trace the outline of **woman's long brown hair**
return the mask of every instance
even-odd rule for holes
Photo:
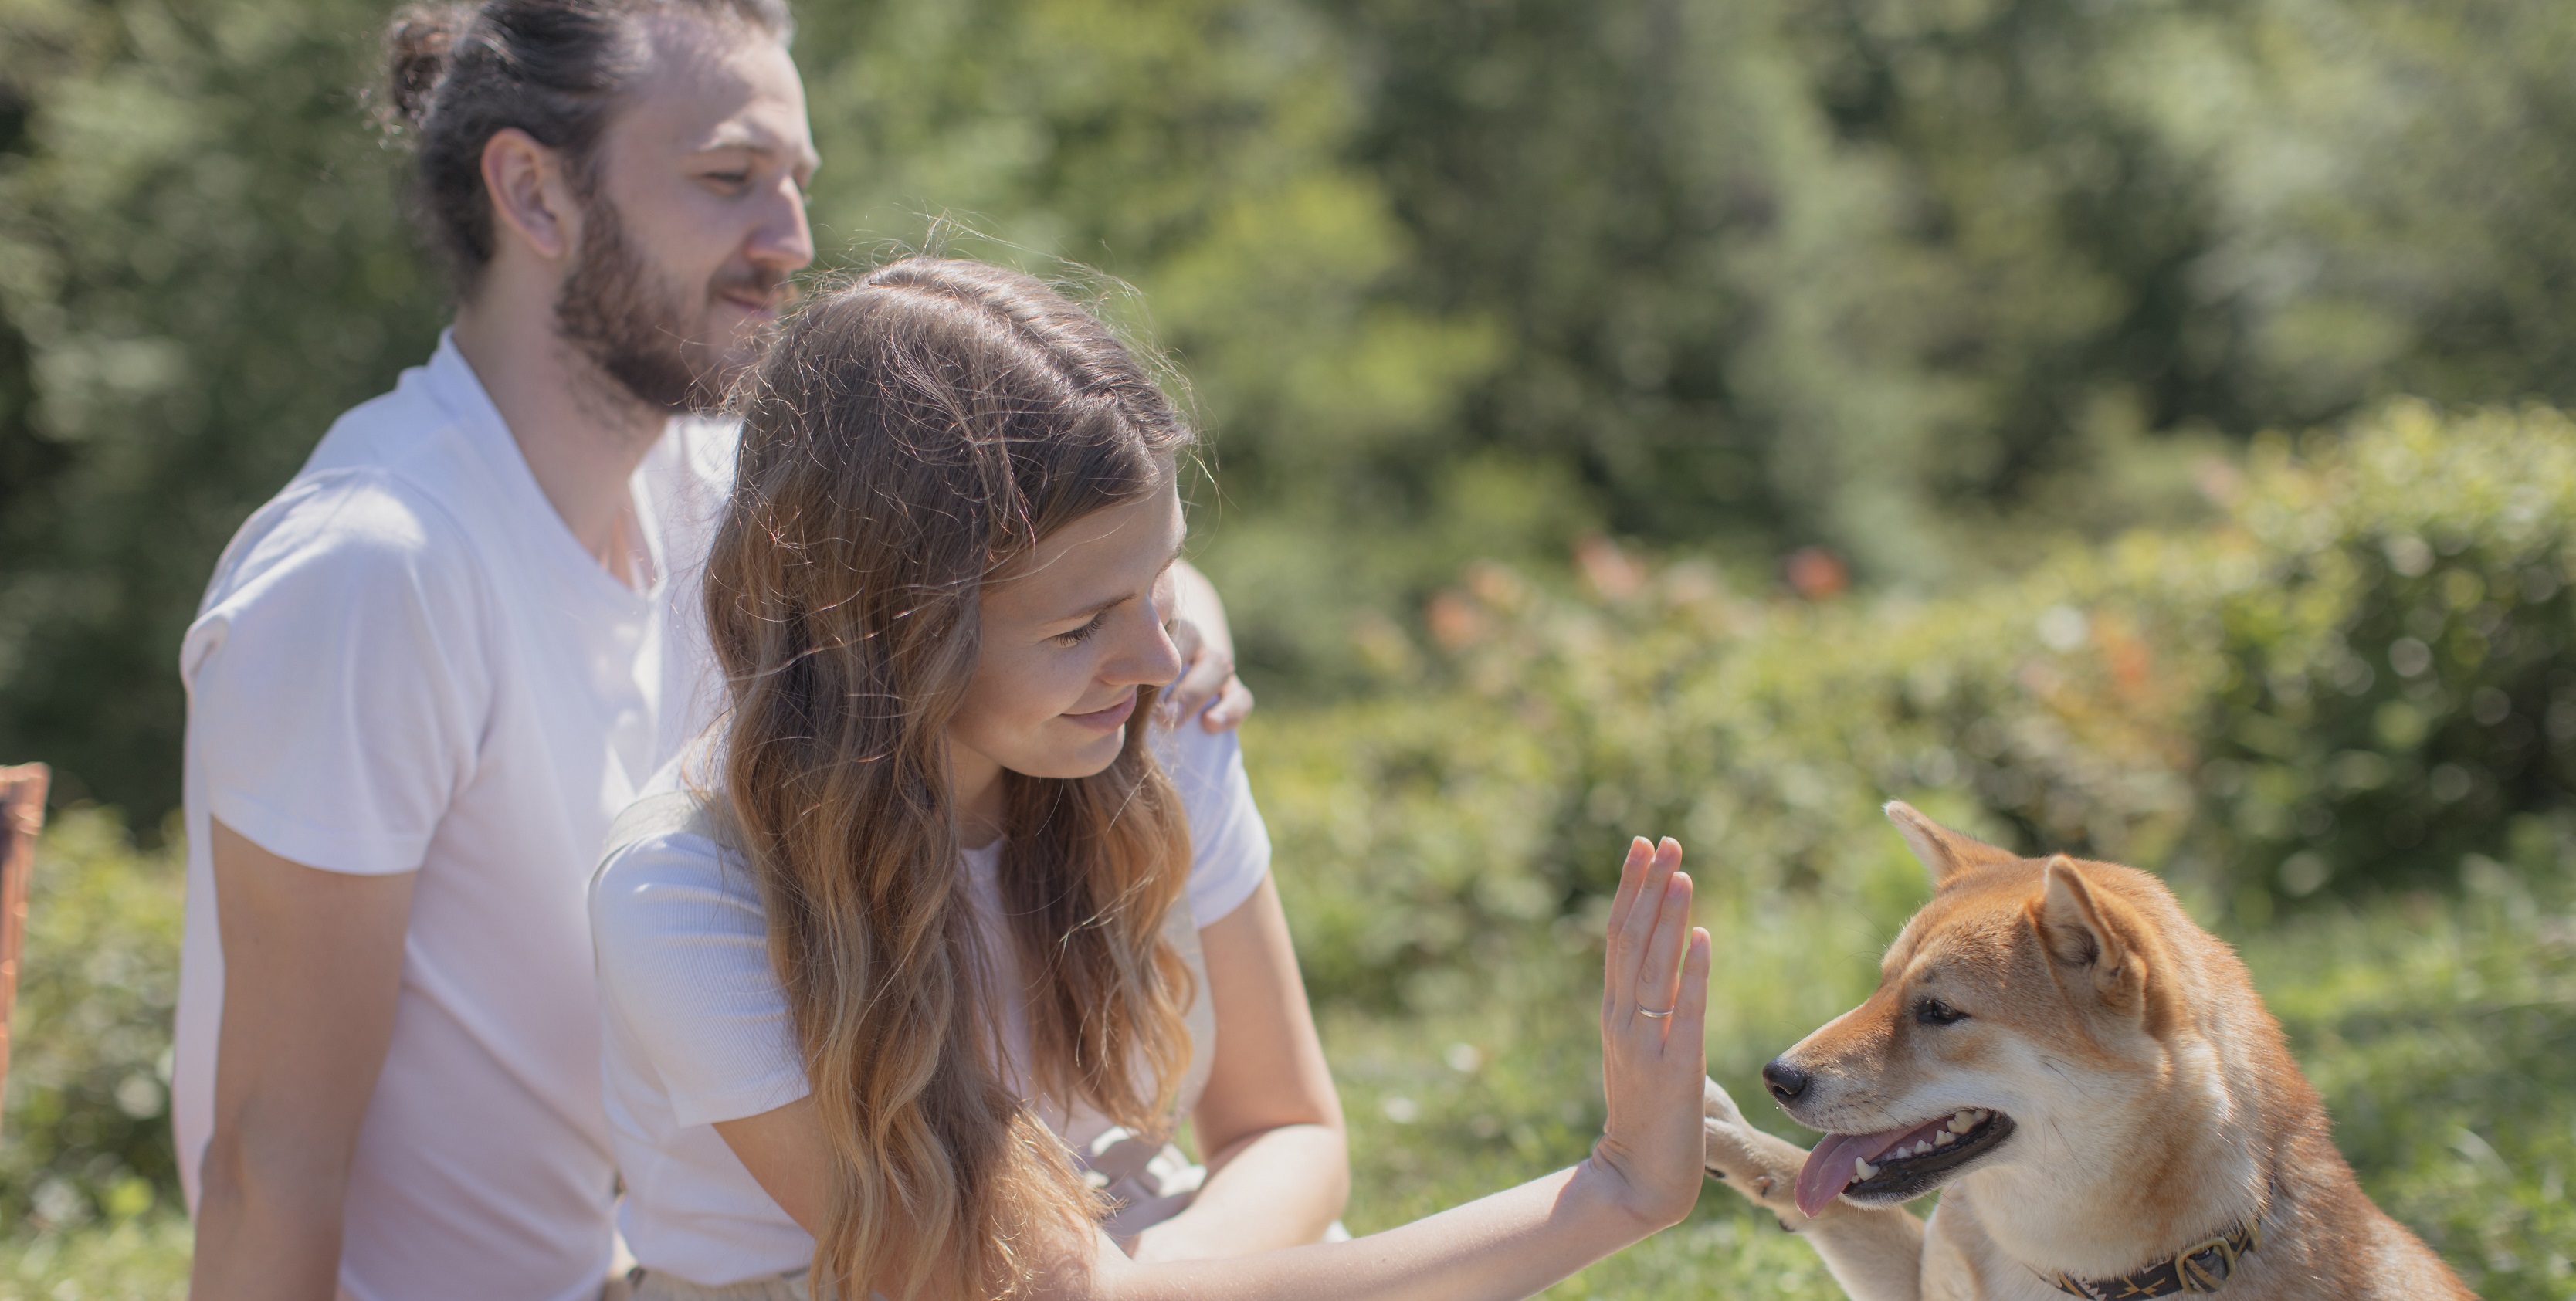
[[[974,262],[913,257],[821,296],[798,314],[743,390],[744,432],[735,489],[708,563],[706,609],[730,693],[723,798],[766,905],[772,957],[792,1010],[835,1173],[814,1267],[819,1297],[984,1298],[1020,1293],[1051,1243],[1086,1241],[1095,1204],[1065,1152],[1003,1078],[998,1010],[964,884],[946,741],[979,657],[978,591],[1063,525],[1163,489],[1193,435],[1130,352],[1096,320],[1032,277]],[[1190,1046],[1182,1017],[1194,993],[1188,968],[1160,931],[1184,889],[1189,849],[1178,799],[1143,743],[1149,691],[1115,763],[1095,777],[1054,781],[1007,774],[1001,896],[1027,996],[1035,1088],[1147,1134],[1163,1131]]]

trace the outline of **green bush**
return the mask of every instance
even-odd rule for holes
[[[134,1220],[159,1205],[175,1208],[178,1198],[168,1110],[169,1048],[182,924],[183,874],[177,850],[139,854],[116,817],[96,810],[76,810],[57,817],[40,843],[32,882],[26,953],[12,1027],[12,1051],[0,1124],[0,1223],[46,1230]]]
[[[2134,534],[2106,547],[2065,549],[2014,581],[1935,600],[1895,596],[1817,604],[1731,588],[1718,571],[1687,561],[1652,570],[1595,547],[1580,591],[1553,591],[1492,565],[1434,601],[1427,623],[1449,646],[1429,656],[1386,624],[1370,653],[1409,689],[1393,699],[1256,722],[1252,751],[1314,987],[1329,996],[1418,1004],[1584,913],[1608,884],[1626,834],[1675,833],[1698,855],[1713,906],[1755,917],[1785,897],[1822,898],[1875,934],[1913,905],[1916,871],[1874,809],[1898,797],[2025,852],[2057,848],[2161,870],[2209,915],[2259,927],[2282,905],[2451,881],[2470,857],[2541,871],[2561,857],[2576,755],[2576,612],[2567,587],[2576,538],[2576,426],[2552,410],[2442,416],[2400,404],[2342,435],[2262,442],[2243,472],[2213,461],[2205,477],[2224,514],[2205,532]]]

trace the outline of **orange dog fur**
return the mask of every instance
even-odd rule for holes
[[[2368,1200],[2329,1137],[2329,1119],[2232,949],[2191,922],[2161,882],[2132,868],[2065,857],[2026,859],[1949,830],[1899,801],[1886,810],[1932,875],[1936,892],[1889,947],[1877,991],[1764,1068],[1771,1091],[1795,1120],[1828,1133],[1817,1156],[1750,1126],[1714,1080],[1707,1087],[1706,1159],[1711,1171],[1810,1240],[1853,1301],[2064,1301],[2051,1279],[2114,1280],[2255,1222],[2261,1238],[2217,1288],[2229,1301],[2472,1296],[2432,1251]],[[1900,1205],[1937,1186],[1942,1198],[1927,1222]]]

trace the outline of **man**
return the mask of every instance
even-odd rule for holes
[[[191,698],[186,770],[190,886],[173,1107],[183,1179],[199,1226],[192,1292],[204,1298],[587,1298],[599,1295],[611,1259],[614,1174],[600,1097],[599,1030],[583,889],[609,819],[709,713],[695,570],[730,477],[731,428],[696,415],[756,353],[814,248],[802,205],[815,160],[782,0],[491,0],[399,16],[388,38],[394,116],[418,149],[421,211],[456,271],[457,316],[429,363],[338,421],[293,482],[243,526],[221,561],[180,657]],[[1204,698],[1230,670],[1211,653],[1182,694]],[[1250,703],[1234,688],[1207,719],[1229,725]]]

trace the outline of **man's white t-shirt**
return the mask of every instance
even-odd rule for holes
[[[810,1264],[815,1242],[766,1194],[712,1126],[786,1106],[810,1093],[786,998],[768,958],[765,912],[749,869],[706,836],[684,831],[642,838],[604,859],[590,895],[606,1031],[606,1103],[625,1188],[619,1226],[640,1265],[701,1284],[719,1286],[801,1270]],[[1181,797],[1193,843],[1186,904],[1200,928],[1220,920],[1251,898],[1268,874],[1271,845],[1245,778],[1238,741],[1232,731],[1212,736],[1191,723],[1151,737]],[[965,854],[970,895],[997,953],[1008,952],[995,887],[999,843]],[[1039,1115],[1078,1149],[1108,1127],[1106,1119],[1040,1102]],[[1026,1062],[1026,1010],[1016,1000],[1005,1009],[1004,1044],[1014,1066]],[[653,783],[653,792],[679,790],[685,763],[676,763]]]
[[[210,1129],[224,974],[209,849],[211,817],[284,859],[332,872],[377,876],[416,871],[391,1043],[362,1126],[345,1205],[341,1286],[359,1301],[595,1297],[611,1260],[614,1163],[600,1096],[599,1013],[584,891],[609,821],[705,721],[713,693],[697,592],[706,545],[731,480],[733,426],[676,419],[631,480],[648,587],[622,584],[577,542],[536,483],[503,421],[451,339],[426,364],[337,421],[292,483],[246,522],[223,554],[180,655],[189,701],[185,770],[188,895],[175,1049],[174,1124],[183,1183],[193,1208]]]

